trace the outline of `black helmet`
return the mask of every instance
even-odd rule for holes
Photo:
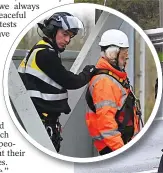
[[[54,13],[49,19],[45,20],[44,19],[44,24],[42,24],[38,23],[39,28],[41,29],[46,36],[51,38],[55,36],[58,29],[61,28],[65,30],[71,31],[73,34],[74,37],[78,32],[81,28],[81,30],[84,29],[83,23],[76,17],[75,17],[72,15],[66,12],[56,12],[58,13]]]

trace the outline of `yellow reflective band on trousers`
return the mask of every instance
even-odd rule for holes
[[[30,97],[34,97],[41,98],[44,100],[54,101],[57,100],[62,100],[68,98],[68,93],[66,92],[67,93],[57,94],[51,94],[41,93],[40,91],[28,90],[28,92],[30,96]]]

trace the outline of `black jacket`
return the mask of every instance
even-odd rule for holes
[[[36,77],[32,75],[27,73],[23,74],[20,74],[27,89],[28,90],[34,90],[39,91],[42,93],[53,94],[57,94],[66,92],[67,89],[77,89],[81,87],[82,87],[88,83],[92,76],[88,69],[86,67],[83,72],[79,73],[79,75],[77,75],[71,72],[66,70],[64,66],[62,64],[61,60],[57,51],[51,42],[46,38],[44,38],[44,41],[50,44],[54,49],[50,48],[42,49],[44,50],[39,50],[36,55],[36,65],[49,77],[54,81],[64,88],[61,90],[55,89],[55,88]],[[68,100],[67,98],[62,100],[49,101],[36,97],[31,97],[32,100],[39,114],[45,113],[52,114],[60,113],[64,113],[68,114],[71,110],[68,104]]]
[[[66,70],[64,66],[62,64],[61,59],[58,55],[58,53],[55,49],[53,50],[49,49],[45,49],[43,50],[38,52],[38,53],[36,57],[36,62],[40,69],[45,72],[48,76],[63,87],[63,88],[71,90],[80,88],[87,84],[89,81],[91,77],[89,73],[90,72],[85,71],[78,74],[78,75]],[[46,42],[51,43],[48,39],[44,38],[45,41],[46,39]]]

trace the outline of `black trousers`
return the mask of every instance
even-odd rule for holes
[[[109,153],[113,151],[108,147],[106,147],[100,151],[99,152],[100,155],[104,155]]]
[[[61,151],[60,150],[61,145],[61,141],[64,139],[61,137],[61,125],[59,121],[59,119],[60,113],[53,113],[49,114],[46,116],[45,116],[41,113],[39,113],[41,119],[44,125],[51,140],[57,152]]]
[[[162,155],[159,165],[158,169],[158,173],[163,173],[163,155]]]

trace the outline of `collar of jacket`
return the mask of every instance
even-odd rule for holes
[[[48,39],[50,38],[44,37],[43,36],[43,40],[51,45],[56,52],[58,53],[58,51],[57,47],[53,42]]]
[[[120,71],[116,69],[112,66],[110,66],[112,65],[108,63],[107,60],[105,60],[102,56],[97,63],[96,66],[96,68],[101,69],[105,69],[110,71],[116,75],[120,78],[123,78],[121,79],[126,80],[127,76],[127,73],[125,72]]]

